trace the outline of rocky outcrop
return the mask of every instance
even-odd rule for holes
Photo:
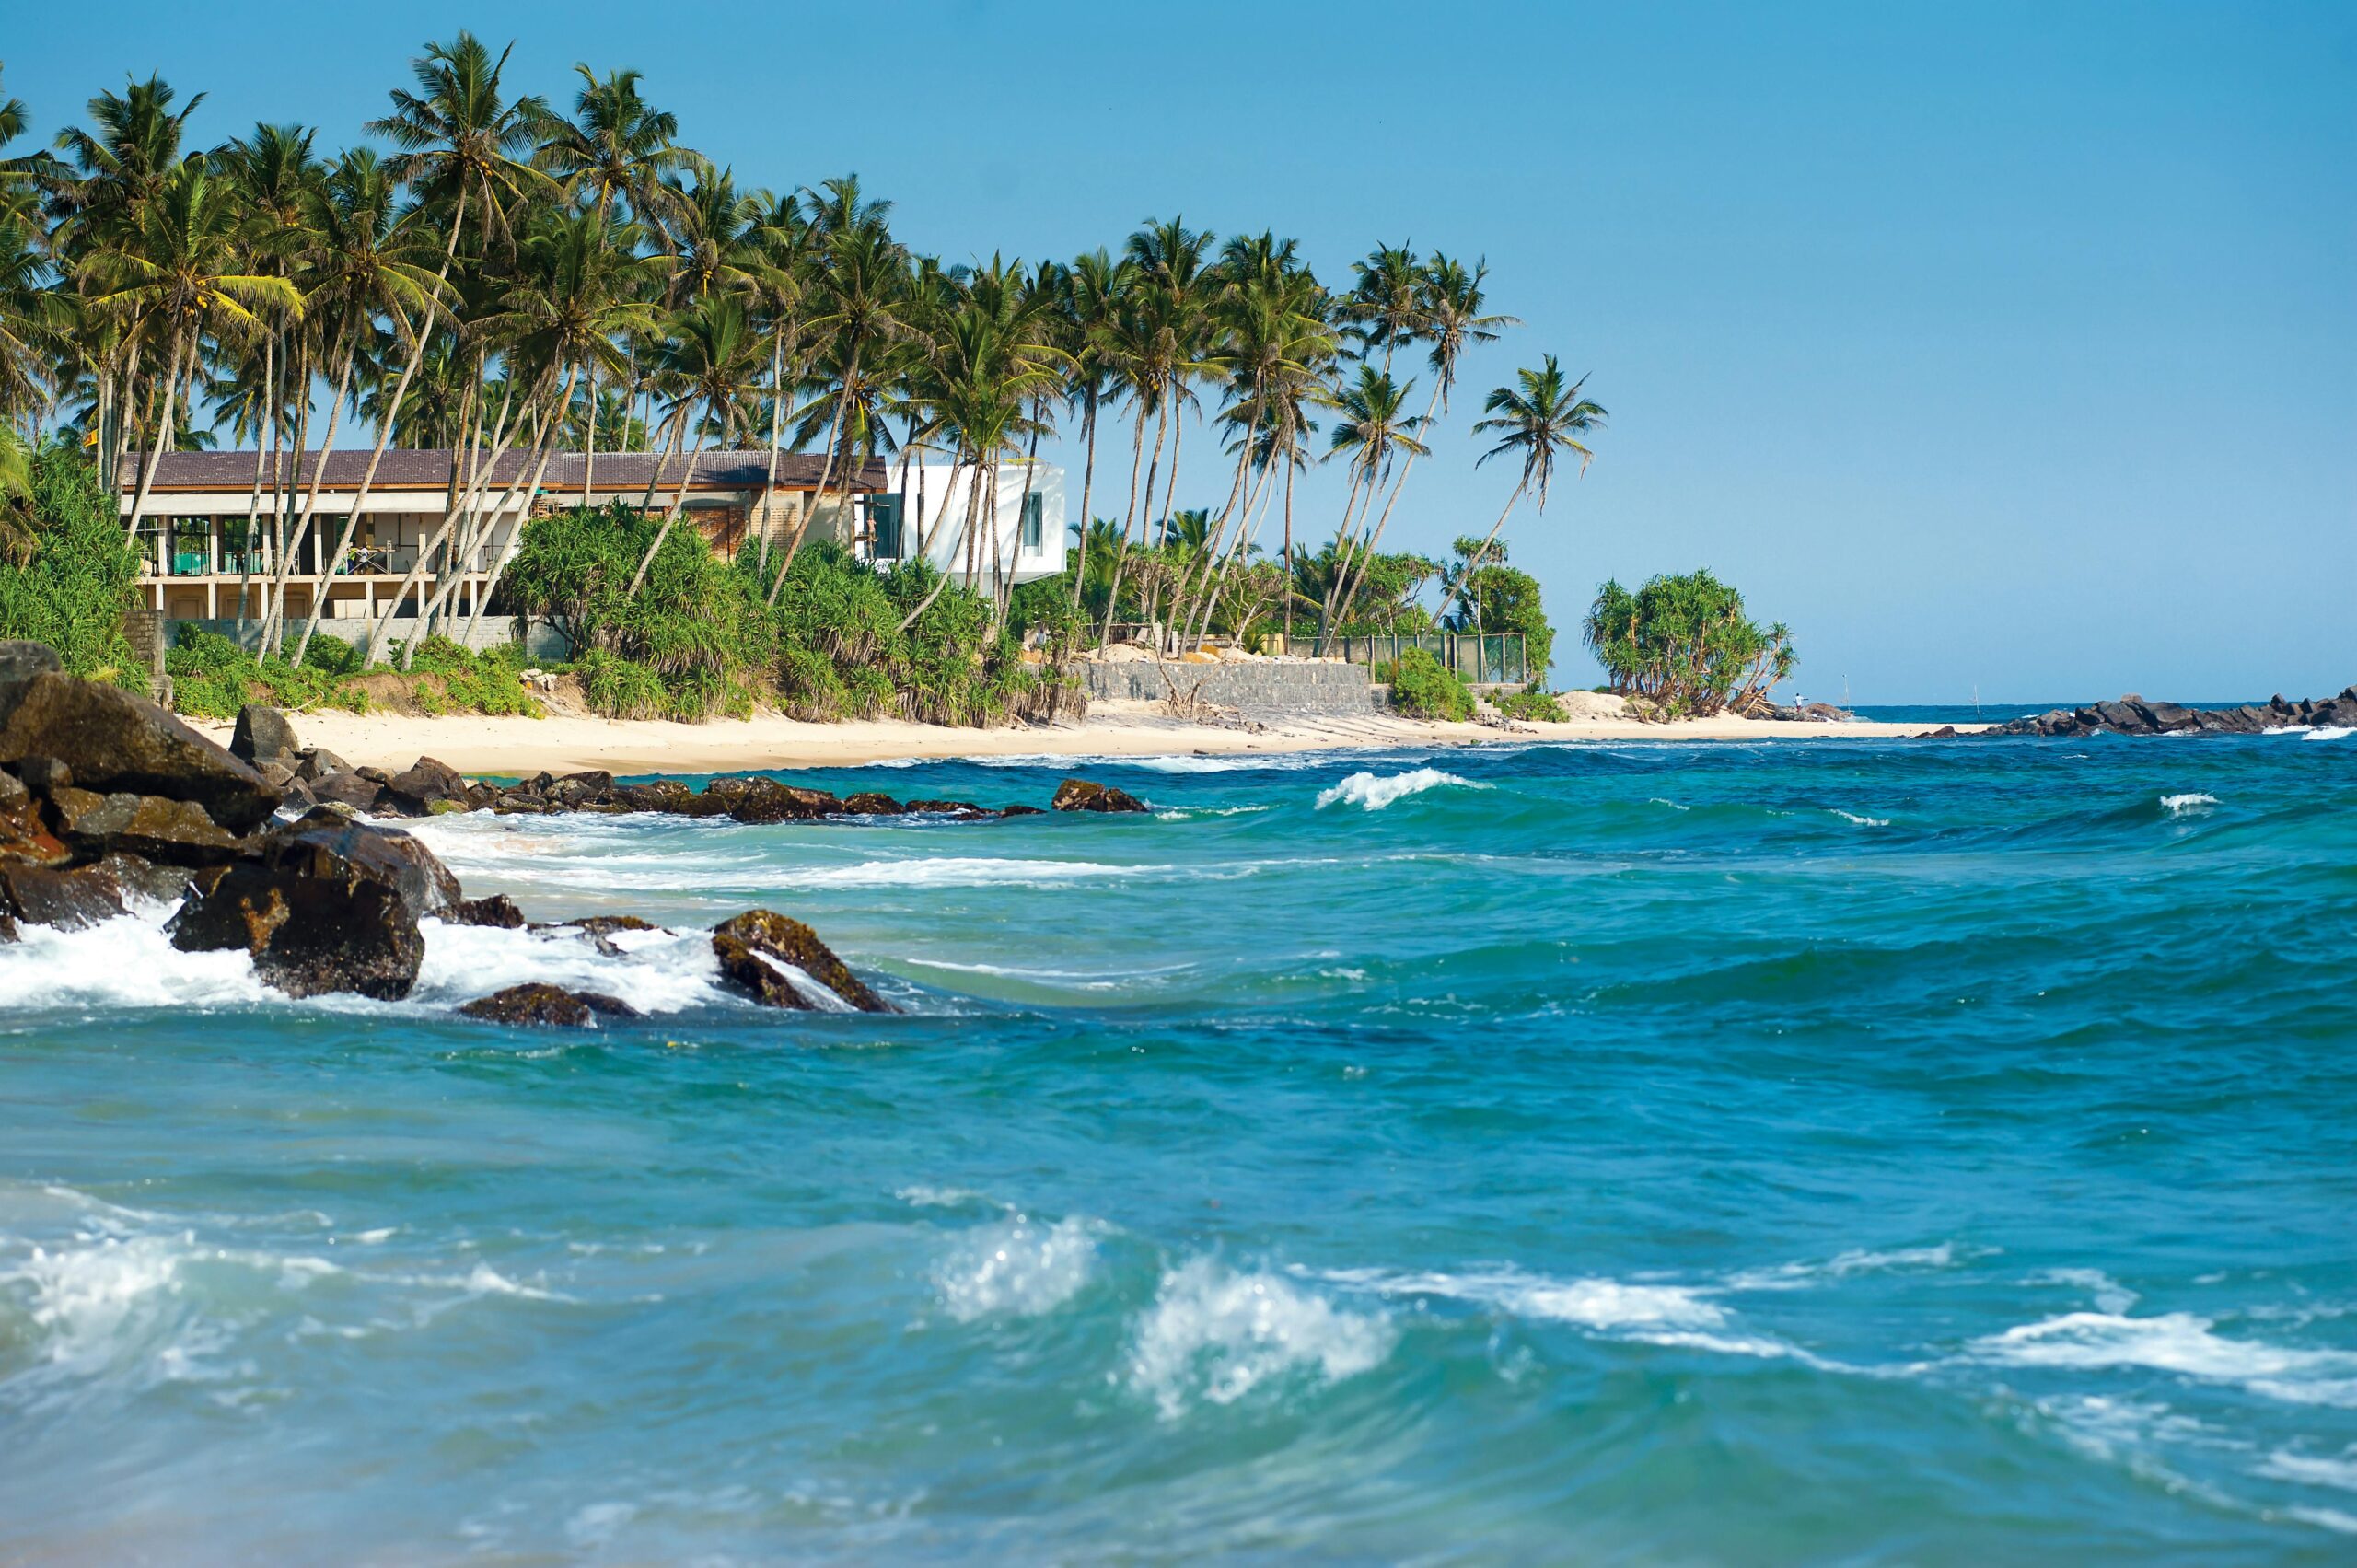
[[[642,1012],[618,998],[596,992],[575,992],[545,982],[525,982],[464,1005],[458,1009],[461,1015],[484,1021],[511,1025],[577,1028],[591,1027],[600,1018],[631,1018],[643,1016]]]
[[[115,851],[153,862],[192,867],[226,864],[239,854],[239,841],[215,823],[199,806],[188,801],[122,792],[104,796],[71,786],[50,795],[50,815],[61,838],[75,852],[98,857]]]
[[[241,859],[199,878],[190,898],[166,928],[176,947],[192,951],[243,948],[264,981],[296,997],[345,990],[389,1001],[408,994],[424,956],[418,919],[457,901],[458,883],[424,845],[397,831],[354,822],[320,808],[259,839]]]
[[[861,981],[807,925],[768,910],[751,910],[714,927],[713,945],[725,980],[734,988],[766,1005],[813,1011],[818,1005],[777,964],[787,964],[855,1010],[884,1014],[896,1010]]]
[[[609,915],[581,918],[564,923],[563,929],[577,930],[585,934],[600,953],[608,957],[622,957],[628,949],[611,940],[613,933],[655,931],[661,928],[641,918],[628,915]]]
[[[1061,782],[1051,800],[1051,807],[1057,811],[1070,812],[1128,813],[1148,811],[1148,807],[1135,797],[1117,788],[1079,778],[1067,778]]]
[[[298,759],[299,749],[292,725],[281,710],[267,705],[248,703],[238,712],[229,749],[234,756],[258,768],[278,764],[292,769]]]
[[[83,929],[126,913],[122,885],[111,871],[94,865],[60,869],[21,865],[0,867],[0,914],[10,916],[13,922],[71,930]]]
[[[2148,702],[2137,694],[2073,709],[2059,709],[1991,727],[1986,734],[2073,738],[2107,733],[2124,735],[2200,734],[2256,734],[2291,726],[2357,726],[2357,684],[2332,699],[2294,702],[2277,694],[2268,703],[2220,709],[2190,708],[2165,702]]]
[[[528,923],[520,910],[507,895],[492,895],[482,898],[458,900],[443,912],[441,918],[452,924],[508,929],[523,929]]]
[[[400,814],[415,817],[470,809],[467,781],[449,766],[431,758],[420,758],[411,768],[392,776],[382,786],[384,802]]]
[[[26,679],[0,681],[0,765],[13,766],[39,758],[64,764],[79,787],[102,793],[132,793],[194,803],[219,827],[242,834],[268,820],[283,797],[252,768],[145,698],[103,684],[46,670]]]

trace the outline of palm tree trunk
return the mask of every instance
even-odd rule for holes
[[[809,503],[797,517],[785,552],[764,602],[772,607],[776,602],[785,577],[815,517],[816,510],[823,504],[856,375],[859,351],[855,348],[849,361],[843,385],[831,418],[819,478]]]
[[[952,465],[951,481],[953,487],[957,469],[969,454],[974,458],[975,477],[970,487],[970,501],[960,530],[970,534],[976,510],[981,505],[981,485],[982,465],[979,454],[961,453]],[[899,625],[898,630],[904,633],[934,604],[951,580],[951,574],[946,569],[937,575],[935,581],[919,604],[911,610]],[[953,540],[951,548],[955,551],[957,542]]]
[[[1110,581],[1107,606],[1099,634],[1099,645],[1108,645],[1130,543],[1131,529],[1135,521],[1139,498],[1138,482],[1140,465],[1144,456],[1143,438],[1146,410],[1141,401],[1135,424],[1132,469],[1122,531],[1117,541],[1114,570]],[[1161,437],[1157,432],[1156,459],[1158,463]]]
[[[465,449],[470,460],[461,482],[459,449],[454,449],[452,488],[446,502],[446,515],[432,537],[422,543],[411,568],[379,618],[372,625],[363,661],[364,667],[374,665],[380,658],[390,622],[421,578],[435,552],[444,546],[460,519],[477,509],[514,437],[508,421],[516,411],[512,386],[508,389],[493,430],[493,450],[489,461],[476,465],[471,459],[480,448],[481,412],[477,410],[470,447]],[[412,634],[412,645],[423,638]]]
[[[1073,603],[1075,610],[1081,606],[1086,564],[1086,552],[1089,531],[1095,450],[1097,438],[1097,395],[1093,386],[1084,395],[1084,435],[1086,454],[1083,494],[1080,514],[1079,547],[1073,571]]]
[[[1435,619],[1436,623],[1445,619],[1452,602],[1461,598],[1479,569],[1490,547],[1493,543],[1525,491],[1527,480],[1515,488],[1499,517],[1471,558],[1456,588],[1445,596]],[[1479,631],[1479,614],[1477,609],[1475,630]]]
[[[512,490],[493,514],[492,530],[495,531],[497,519],[513,505],[516,514],[498,557],[473,597],[467,630],[462,639],[465,645],[472,646],[492,598],[508,565],[519,551],[530,511],[562,427],[561,419],[552,417],[540,439],[529,482],[524,487],[519,500]],[[554,407],[568,411],[575,373],[571,369]],[[453,586],[464,574],[460,573],[452,575]],[[448,618],[455,622],[457,613],[452,610]],[[464,559],[473,560],[471,550]]]
[[[135,491],[125,538],[126,546],[135,541],[141,514],[151,489],[160,459],[169,437],[172,408],[183,353],[185,333],[176,332],[173,340],[170,365],[160,390],[160,411],[156,433],[151,439],[141,478]]]
[[[237,621],[240,643],[250,611],[249,599],[255,538],[265,460],[272,459],[271,468],[275,469],[276,431],[273,377],[276,335],[274,331],[265,335],[263,377],[261,388],[263,408],[262,427],[257,430],[256,464],[242,540]]]
[[[318,459],[314,467],[311,483],[294,530],[287,556],[290,563],[299,554],[300,545],[311,527],[324,482],[325,472],[356,356],[356,331],[346,334],[346,347]],[[313,591],[315,613],[328,590],[336,564],[336,557],[324,562]],[[276,623],[279,644],[283,646],[284,616],[283,608]],[[282,596],[284,578],[281,578]]]
[[[688,459],[686,472],[654,539],[640,561],[626,594],[626,598],[634,598],[643,586],[652,565],[673,527],[681,509],[697,460],[703,449],[702,434],[699,431]],[[680,422],[682,428],[686,423],[686,405],[682,403]]]

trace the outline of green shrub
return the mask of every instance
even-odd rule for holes
[[[1563,723],[1565,715],[1556,696],[1527,689],[1502,694],[1494,699],[1494,704],[1503,715],[1514,719],[1548,723]]]
[[[6,531],[20,547],[0,559],[0,638],[25,638],[49,645],[71,672],[145,692],[147,674],[122,631],[139,570],[138,553],[126,543],[115,504],[97,480],[94,466],[77,449],[52,442],[31,457],[28,494],[4,502],[16,527]]]
[[[1393,708],[1409,717],[1462,722],[1473,717],[1474,700],[1463,679],[1443,666],[1432,654],[1421,648],[1411,647],[1403,651],[1395,664],[1376,667],[1378,679],[1387,679]]]
[[[233,718],[238,708],[253,701],[296,711],[331,708],[361,714],[368,708],[366,694],[354,680],[350,671],[358,660],[349,646],[329,637],[315,638],[302,666],[292,665],[278,654],[259,658],[228,637],[183,623],[165,663],[173,681],[173,706],[182,714],[224,720]]]
[[[1789,631],[1781,622],[1763,629],[1747,618],[1740,593],[1704,570],[1679,576],[1656,575],[1632,594],[1612,580],[1602,585],[1584,625],[1585,640],[1622,693],[1643,699],[1667,717],[1707,716],[1729,707],[1742,713],[1773,683],[1787,679],[1797,664]]]

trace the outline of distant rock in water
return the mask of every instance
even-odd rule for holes
[[[523,929],[528,923],[520,910],[508,896],[502,894],[470,900],[462,899],[452,904],[443,914],[442,919],[453,924],[505,929]]]
[[[642,1012],[618,998],[596,992],[576,992],[545,982],[525,982],[461,1005],[458,1010],[463,1016],[508,1025],[580,1028],[592,1026],[598,1017],[629,1018],[643,1016]]]
[[[2187,733],[2254,734],[2293,726],[2357,726],[2357,684],[2334,698],[2292,703],[2279,694],[2265,704],[2220,709],[2196,709],[2165,702],[2149,702],[2131,692],[2118,700],[2073,709],[2059,709],[1991,727],[1986,734],[2074,738],[2096,734],[2147,735]]]
[[[1068,812],[1142,813],[1150,808],[1135,797],[1115,787],[1079,778],[1065,778],[1058,786],[1051,801],[1053,810]]]
[[[811,1010],[815,1004],[776,963],[787,964],[858,1011],[886,1014],[896,1010],[859,980],[807,924],[766,910],[751,910],[723,923],[714,929],[713,945],[726,981],[734,988],[766,1005]]]

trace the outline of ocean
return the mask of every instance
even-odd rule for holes
[[[1256,759],[934,764],[794,775],[828,788],[1039,805],[1072,772],[1139,793],[1151,816],[748,826],[664,818],[436,818],[416,828],[476,894],[510,893],[536,921],[627,912],[664,923],[607,957],[575,935],[429,926],[426,970],[410,1001],[287,1000],[259,988],[241,955],[175,953],[157,912],[0,948],[0,1562],[1402,1562],[1630,1564],[2349,1563],[2357,1539],[2357,738],[2320,732],[2244,738],[1553,745]],[[721,994],[702,927],[753,905],[806,918],[906,1015],[769,1013]],[[529,977],[619,993],[651,1016],[590,1032],[509,1030],[455,1016],[455,1004]]]

